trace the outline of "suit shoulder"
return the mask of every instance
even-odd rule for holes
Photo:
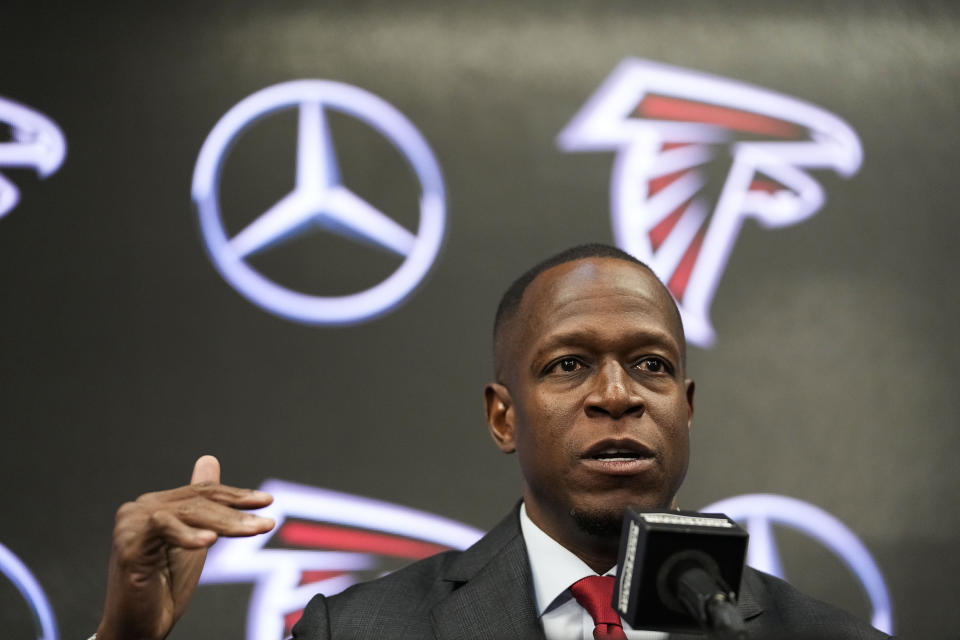
[[[420,637],[430,629],[429,611],[434,604],[452,591],[456,585],[442,579],[445,567],[462,552],[447,551],[416,562],[380,578],[354,585],[339,594],[327,597],[320,595],[314,597],[305,609],[294,637],[311,640],[327,637],[331,629],[336,629],[338,638]]]
[[[441,577],[448,564],[463,552],[457,551],[446,551],[413,563],[379,578],[354,585],[340,593],[329,598],[331,608],[350,605],[356,602],[366,603],[372,599],[376,599],[382,594],[405,595],[408,599],[422,593],[429,592]]]
[[[859,618],[839,608],[805,594],[783,580],[765,573],[745,568],[742,591],[747,590],[751,596],[763,609],[763,614],[755,620],[761,624],[762,638],[774,637],[782,638],[785,630],[789,630],[789,638],[796,640],[882,640],[889,637]]]

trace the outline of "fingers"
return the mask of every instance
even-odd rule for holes
[[[192,527],[187,524],[168,511],[159,511],[152,515],[153,524],[163,539],[175,546],[187,549],[196,549],[208,547],[214,543],[218,536],[214,531]]]
[[[211,455],[203,455],[196,462],[192,474],[190,484],[212,483],[217,484],[220,482],[220,464],[217,458]]]
[[[220,484],[221,474],[221,468],[218,459],[211,455],[203,455],[196,461],[191,479],[191,486],[202,485],[200,486],[211,485],[207,488],[201,489],[203,495],[214,500],[242,508],[259,508],[272,502],[272,497],[264,492],[253,490],[240,489]]]
[[[264,533],[272,529],[274,523],[272,519],[241,511],[235,509],[199,496],[172,503],[165,508],[159,509],[153,513],[169,513],[185,524],[197,528],[211,531],[219,535],[234,536],[246,536]]]
[[[154,510],[150,514],[150,522],[152,530],[167,542],[187,548],[197,548],[211,545],[219,535],[234,537],[256,535],[271,530],[274,525],[274,520],[234,509],[201,497],[197,497],[177,502]]]
[[[159,542],[165,548],[199,549],[211,546],[219,536],[240,537],[266,533],[274,527],[274,520],[235,509],[198,495],[194,495],[187,498],[178,500],[144,502],[140,500],[124,504],[118,511],[114,532],[115,549],[119,555],[119,559],[127,564],[141,565],[151,560]]]
[[[235,487],[217,483],[203,482],[170,490],[148,493],[141,496],[137,501],[145,503],[166,502],[186,499],[196,496],[201,496],[213,501],[236,508],[249,509],[261,508],[271,503],[273,498],[270,494],[261,491]]]
[[[274,520],[249,513],[243,510],[265,507],[272,502],[272,496],[264,492],[220,484],[220,463],[215,457],[207,455],[199,458],[195,464],[190,485],[170,490],[144,494],[135,501],[124,505],[118,510],[114,538],[126,558],[137,558],[155,548],[155,542],[162,542],[165,546],[193,549],[209,547],[220,536],[252,536],[270,531],[274,525]]]

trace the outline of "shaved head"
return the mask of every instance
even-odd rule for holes
[[[663,294],[668,300],[675,322],[676,339],[681,346],[683,358],[685,361],[686,347],[681,316],[671,295],[653,271],[644,263],[633,256],[615,247],[599,243],[591,243],[572,247],[545,259],[528,270],[515,280],[502,296],[496,312],[493,335],[493,349],[495,376],[498,381],[504,382],[512,360],[516,342],[520,335],[521,323],[517,321],[525,293],[538,276],[554,267],[576,261],[594,258],[606,258],[619,260],[631,263],[643,270],[658,283]]]

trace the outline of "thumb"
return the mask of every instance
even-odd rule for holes
[[[220,464],[217,458],[211,455],[204,455],[197,460],[194,467],[191,478],[191,484],[197,484],[207,482],[216,483],[220,483]]]

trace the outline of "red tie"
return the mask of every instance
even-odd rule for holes
[[[615,578],[611,576],[590,576],[580,580],[572,585],[570,589],[575,599],[590,615],[596,624],[593,634],[595,640],[627,640],[622,626],[620,618],[611,605],[613,593]]]

